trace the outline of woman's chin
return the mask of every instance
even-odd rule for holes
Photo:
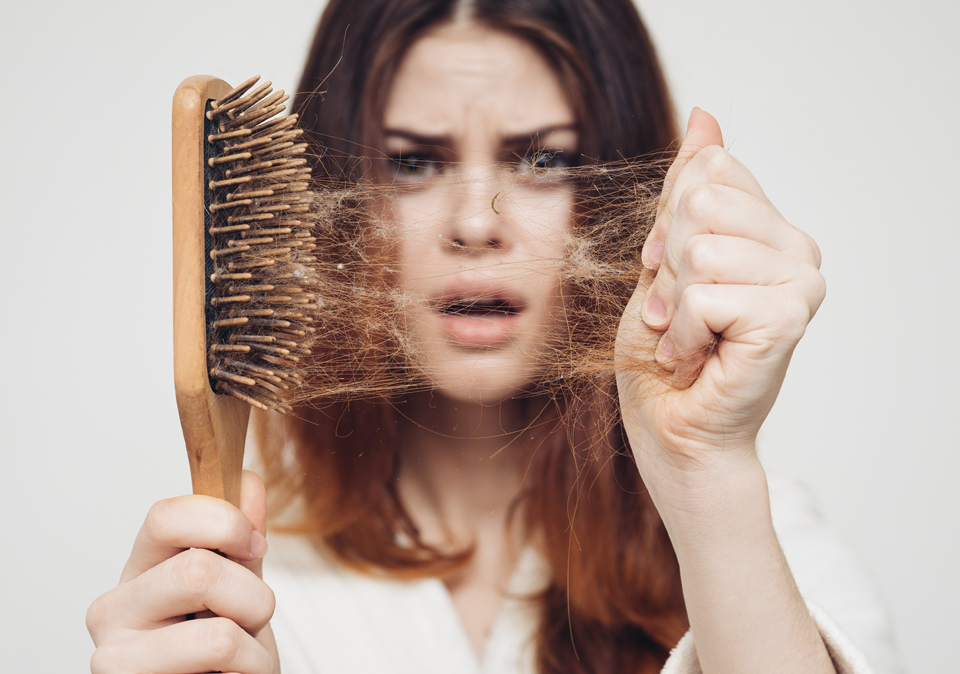
[[[524,392],[528,387],[527,382],[522,382],[517,385],[506,385],[500,382],[474,381],[466,381],[448,382],[440,381],[434,390],[448,398],[466,403],[473,403],[485,405],[497,405]]]
[[[426,374],[436,391],[451,399],[467,402],[495,405],[529,389],[533,374],[531,365],[510,357],[497,357],[505,354],[480,353],[467,355],[457,358],[443,359],[443,363],[425,363]]]

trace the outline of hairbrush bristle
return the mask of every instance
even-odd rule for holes
[[[290,411],[281,392],[299,387],[303,381],[297,371],[300,358],[309,354],[313,329],[310,307],[315,305],[314,283],[308,265],[315,260],[311,252],[316,246],[310,224],[310,169],[304,156],[307,144],[295,140],[303,132],[295,127],[297,116],[278,117],[288,97],[282,90],[274,92],[269,81],[255,87],[260,77],[253,77],[207,107],[205,127],[206,240],[207,268],[206,312],[209,374],[212,388],[263,410]]]

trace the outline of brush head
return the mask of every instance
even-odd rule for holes
[[[288,97],[282,90],[274,92],[269,81],[259,85],[255,76],[216,100],[207,101],[203,122],[206,286],[205,311],[208,374],[213,391],[235,397],[259,409],[289,412],[282,393],[303,383],[297,370],[301,357],[308,355],[313,330],[309,307],[316,303],[315,282],[307,264],[316,260],[311,252],[316,246],[310,227],[309,180],[311,171],[304,156],[308,145],[296,141],[303,132],[296,128],[297,115],[279,117]]]
[[[181,83],[173,97],[173,125],[174,374],[178,409],[190,462],[194,491],[238,503],[247,424],[251,406],[266,410],[290,411],[283,394],[300,386],[299,359],[308,354],[312,330],[309,306],[316,306],[313,275],[307,268],[315,244],[311,234],[305,144],[297,142],[296,117],[278,117],[286,97],[254,78],[235,88],[211,76],[194,76]]]

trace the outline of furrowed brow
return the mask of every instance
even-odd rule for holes
[[[502,137],[501,144],[512,146],[529,144],[533,141],[547,137],[552,133],[563,131],[568,131],[577,132],[577,125],[572,124],[564,124],[554,125],[535,130],[525,133]]]
[[[413,144],[425,146],[450,147],[450,140],[449,136],[435,136],[420,134],[402,129],[386,128],[382,131],[384,136],[389,136],[398,137],[409,141]]]

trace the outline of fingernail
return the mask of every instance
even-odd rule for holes
[[[674,349],[672,341],[669,337],[664,337],[661,341],[658,349],[660,353],[663,358],[669,359],[673,358],[674,354]]]
[[[686,129],[685,136],[689,135],[690,126],[694,113],[701,110],[698,106],[694,106],[691,111],[690,115],[689,115]]]
[[[264,536],[257,530],[253,530],[250,540],[249,550],[251,557],[258,558],[258,559],[264,557],[267,551],[267,542]]]
[[[664,252],[664,244],[659,241],[649,241],[643,250],[642,261],[645,267],[650,268],[658,266],[662,260]]]
[[[655,295],[651,295],[647,302],[643,312],[644,321],[652,327],[662,324],[666,316],[665,304]]]

